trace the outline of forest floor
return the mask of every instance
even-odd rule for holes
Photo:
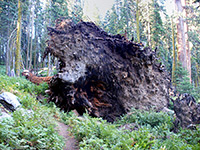
[[[56,125],[56,130],[57,130],[59,135],[63,137],[65,142],[65,148],[64,146],[63,150],[79,150],[78,142],[69,130],[70,128],[70,126],[58,121],[56,121],[57,127]],[[40,95],[37,96],[37,98],[39,101],[43,101],[43,100],[45,97],[40,94]],[[78,113],[74,111],[77,116],[78,114]]]
[[[57,128],[56,128],[59,134],[60,135],[64,138],[65,142],[65,145],[64,150],[76,150],[80,149],[78,147],[78,142],[68,130],[70,127],[67,125],[63,123],[59,122],[57,122],[57,126],[58,124]]]

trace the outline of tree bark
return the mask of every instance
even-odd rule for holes
[[[187,19],[188,15],[187,17],[188,12],[186,8],[186,5],[190,4],[185,0],[184,2],[185,6],[184,10],[185,8],[185,22],[184,22],[186,33],[185,31],[186,41],[186,48],[187,62],[187,69],[189,74],[190,84],[192,82],[191,73],[191,51],[189,43],[189,41],[188,37],[189,39],[188,35],[189,27],[187,23]]]
[[[148,37],[147,39],[148,43],[148,46],[151,46],[151,35],[150,22],[150,10],[149,6],[150,8],[149,4],[150,5],[148,1],[148,5],[147,8],[148,14],[147,27],[148,29],[147,30],[148,34],[147,32]]]
[[[195,63],[196,69],[196,74],[197,72],[196,76],[195,85],[197,88],[199,85],[200,80],[199,73],[200,72],[199,67],[198,61],[196,59]],[[198,58],[198,51],[196,47],[195,48],[195,57]]]
[[[137,40],[139,44],[140,42],[140,34],[139,21],[139,0],[137,0],[136,3],[136,20],[137,34]]]
[[[18,15],[17,28],[17,32],[16,47],[16,57],[15,66],[16,72],[16,76],[20,76],[20,58],[21,44],[20,36],[21,30],[21,21],[22,15],[21,4],[20,0],[18,0]]]
[[[30,30],[29,25],[30,27],[29,23],[27,28],[28,34],[28,40],[27,38],[28,41],[27,46],[26,59],[26,67],[28,70],[29,66],[29,49],[30,45],[29,47],[30,43]]]
[[[6,74],[9,75],[10,75],[10,54],[9,56],[10,52],[9,42],[10,32],[10,25],[8,22],[7,35],[7,43],[6,58]],[[8,11],[8,17],[10,20],[10,17],[9,4],[7,9]]]
[[[190,53],[188,41],[187,30],[187,25],[184,19],[186,18],[186,12],[184,7],[186,6],[185,4],[185,0],[175,0],[176,7],[178,16],[177,25],[177,34],[178,52],[178,58],[180,63],[181,61],[182,66],[187,70],[189,74],[188,76],[190,79],[191,82],[191,70]]]
[[[32,9],[31,12],[31,37],[30,41],[31,39],[30,44],[30,58],[29,65],[29,69],[32,69],[32,65],[33,59],[32,61],[33,51],[33,39],[34,31],[33,33],[34,23],[34,13]],[[31,7],[33,7],[32,5]]]
[[[175,44],[175,38],[174,27],[173,18],[171,19],[172,27],[172,39],[173,53],[173,58],[172,71],[172,82],[174,85],[175,81],[175,77],[176,63],[176,59],[177,61],[176,57]]]

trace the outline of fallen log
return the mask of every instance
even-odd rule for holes
[[[43,77],[38,77],[32,73],[28,70],[24,70],[22,73],[22,76],[25,76],[27,80],[28,80],[33,83],[39,85],[41,83],[45,82],[49,83],[52,77],[53,76]]]
[[[140,44],[129,41],[124,37],[120,35],[110,35],[95,25],[94,23],[82,21],[75,25],[71,20],[64,20],[57,24],[55,28],[48,27],[50,38],[47,42],[48,45],[45,50],[44,57],[49,53],[53,55],[59,59],[59,73],[53,77],[49,85],[50,87],[51,93],[49,101],[52,101],[63,110],[68,111],[75,109],[81,114],[87,111],[90,115],[100,117],[112,122],[116,118],[129,111],[133,107],[137,109],[143,109],[147,110],[153,108],[157,110],[161,110],[168,105],[168,88],[170,80],[161,63],[159,63],[156,57],[156,52]]]

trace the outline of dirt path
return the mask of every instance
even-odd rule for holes
[[[65,140],[65,145],[64,150],[79,150],[78,145],[78,143],[76,139],[71,135],[70,136],[70,132],[68,130],[69,126],[65,125],[64,123],[58,122],[57,121],[57,125],[58,125],[56,129],[58,130],[59,135],[63,136]]]

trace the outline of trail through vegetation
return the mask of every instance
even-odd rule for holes
[[[72,132],[71,134],[68,130],[70,129],[70,126],[60,122],[57,122],[57,126],[58,125],[56,129],[58,130],[59,136],[60,134],[63,138],[64,137],[65,144],[64,149],[65,150],[78,150],[78,141],[73,137]]]

